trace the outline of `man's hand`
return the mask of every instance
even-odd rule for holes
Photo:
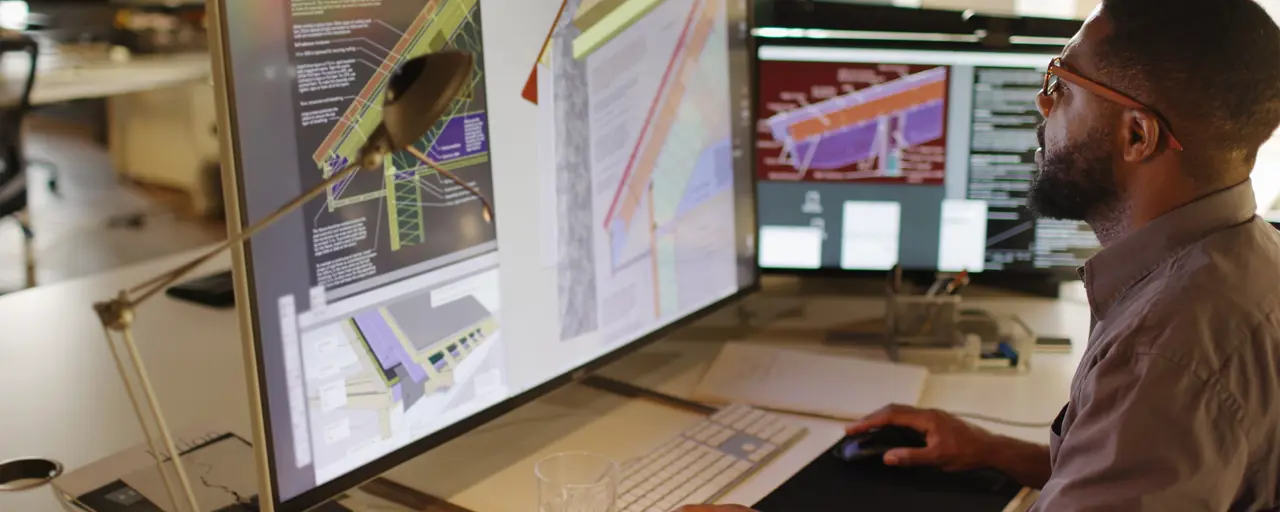
[[[896,466],[935,466],[947,471],[963,471],[991,467],[990,452],[995,436],[950,414],[941,411],[920,409],[898,405],[891,405],[872,414],[847,429],[848,435],[855,435],[886,426],[899,426],[913,429],[924,435],[927,444],[926,448],[900,448],[889,451],[884,456],[884,464]]]
[[[738,505],[687,505],[677,509],[677,512],[756,512],[751,509]]]

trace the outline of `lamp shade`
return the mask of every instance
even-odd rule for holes
[[[399,150],[406,148],[420,140],[445,113],[449,106],[469,82],[474,64],[474,57],[468,52],[450,50],[425,54],[406,61],[395,70],[389,80],[383,104],[383,124],[392,149]]]

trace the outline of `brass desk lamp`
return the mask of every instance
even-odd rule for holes
[[[480,191],[441,166],[414,147],[440,119],[453,101],[469,83],[475,58],[468,52],[443,51],[424,55],[403,62],[388,80],[383,102],[383,120],[367,139],[354,162],[243,231],[195,259],[126,290],[121,290],[116,298],[94,305],[121,377],[174,507],[200,512],[190,482],[133,338],[132,329],[137,307],[224,251],[235,247],[361,169],[380,169],[386,157],[396,151],[405,151],[438,173],[464,188],[482,202],[485,221],[493,222],[492,205]],[[175,468],[184,500],[180,502],[169,473],[164,464],[166,451]],[[145,397],[145,410],[137,395],[139,390]],[[118,344],[123,344],[128,359],[122,357]]]

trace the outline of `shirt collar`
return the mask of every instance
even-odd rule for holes
[[[1099,319],[1103,318],[1119,298],[1133,286],[1182,249],[1216,232],[1249,221],[1256,213],[1256,203],[1250,179],[1239,184],[1206,196],[1165,214],[1101,251],[1091,258],[1078,270],[1084,282],[1092,312]]]

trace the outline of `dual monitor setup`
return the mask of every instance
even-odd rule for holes
[[[252,386],[270,504],[277,510],[305,510],[568,382],[572,374],[604,364],[709,310],[757,290],[761,270],[883,271],[897,265],[910,270],[1039,276],[1077,264],[1097,243],[1083,225],[1033,219],[1023,209],[1040,119],[1033,105],[1044,64],[1058,50],[1050,43],[990,47],[979,42],[866,37],[868,33],[757,26],[748,0],[567,1],[535,71],[536,105],[490,114],[519,88],[494,81],[486,61],[480,0],[353,2],[244,2],[216,1],[220,86],[235,160],[228,220],[246,227],[359,158],[364,145],[382,125],[384,95],[408,75],[398,65],[423,54],[458,49],[474,57],[466,82],[425,137],[337,185],[253,238],[237,261],[236,277],[247,292],[240,311],[253,339]],[[538,140],[537,165],[504,156],[503,145]]]

